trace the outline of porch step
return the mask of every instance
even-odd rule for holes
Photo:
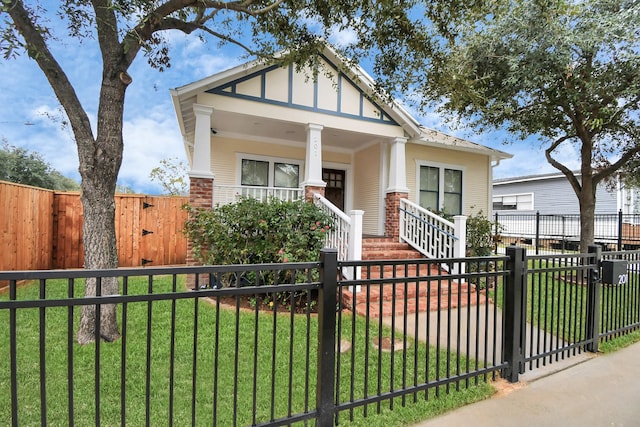
[[[425,258],[422,254],[414,249],[406,243],[399,242],[395,239],[383,237],[376,237],[372,238],[364,238],[362,242],[362,260],[380,260],[403,259],[408,259]]]
[[[347,308],[353,310],[358,314],[375,318],[412,313],[439,310],[446,310],[471,305],[484,304],[486,300],[486,292],[482,291],[478,292],[473,286],[465,282],[459,283],[450,279],[433,279],[428,281],[400,283],[393,284],[391,283],[363,286],[359,292],[343,291],[343,305]]]
[[[362,279],[383,279],[394,278],[396,283],[393,282],[363,286],[360,292],[343,291],[342,302],[346,308],[353,310],[358,314],[376,318],[422,311],[443,310],[484,303],[487,299],[484,292],[478,293],[473,286],[450,279],[447,272],[436,263],[429,265],[408,262],[408,264],[385,265],[381,273],[379,265],[373,265],[361,270]],[[401,243],[394,239],[382,237],[363,238],[362,260],[407,260],[424,258],[423,255],[405,243]],[[429,280],[416,280],[416,278],[430,276]]]

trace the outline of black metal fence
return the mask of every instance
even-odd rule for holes
[[[527,257],[522,248],[510,247],[507,256],[456,259],[338,262],[335,251],[324,250],[318,263],[103,270],[0,272],[0,280],[10,281],[8,294],[0,296],[0,323],[9,326],[0,330],[0,392],[7,401],[0,408],[0,424],[137,425],[240,425],[341,424],[419,401],[430,401],[480,386],[499,375],[516,382],[520,373],[586,351],[596,351],[600,343],[640,327],[640,252],[617,252]],[[101,342],[98,323],[95,344],[80,346],[74,342],[81,306],[116,304],[121,337],[113,343]],[[120,295],[83,297],[85,279],[119,277]],[[599,264],[614,260],[620,280],[602,285]],[[337,273],[351,268],[353,280],[342,280]]]
[[[533,214],[516,214],[494,213],[494,219],[496,226],[495,233],[498,237],[500,243],[506,245],[515,244],[534,249],[537,255],[542,250],[578,251],[580,231],[580,216],[563,214],[541,214],[537,212]],[[595,214],[594,233],[595,242],[602,246],[604,250],[633,250],[640,249],[640,215],[625,214],[621,211],[615,214]]]

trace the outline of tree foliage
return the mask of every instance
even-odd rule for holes
[[[593,242],[593,219],[596,186],[619,169],[640,151],[640,73],[640,3],[636,0],[589,0],[578,2],[564,0],[496,1],[490,14],[479,14],[457,28],[458,36],[449,43],[442,43],[431,68],[427,68],[425,77],[429,84],[422,89],[429,101],[441,102],[442,110],[463,117],[475,128],[504,128],[517,139],[537,135],[544,146],[548,162],[563,173],[571,184],[580,202],[582,226],[581,241],[583,247]],[[556,158],[561,145],[573,144],[580,153],[581,168],[577,174]]]
[[[79,190],[80,186],[76,181],[63,175],[58,171],[52,168],[50,164],[45,161],[39,153],[30,151],[26,149],[13,146],[4,141],[0,149],[0,180],[54,190],[69,191]]]
[[[187,175],[187,166],[181,161],[176,158],[169,158],[160,160],[160,165],[152,169],[149,176],[151,180],[159,183],[163,189],[163,193],[174,196],[187,195],[189,190],[189,179]]]

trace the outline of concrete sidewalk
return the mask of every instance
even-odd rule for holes
[[[555,373],[513,385],[501,383],[507,389],[491,398],[459,409],[430,420],[418,424],[414,427],[436,426],[440,427],[525,426],[640,426],[640,342],[611,354],[597,356]]]

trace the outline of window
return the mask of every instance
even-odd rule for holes
[[[266,160],[260,160],[244,158],[241,161],[241,174],[240,181],[242,186],[252,186],[292,188],[299,188],[300,174],[300,164],[285,162]]]
[[[493,211],[500,210],[533,210],[533,193],[526,193],[522,194],[498,195],[493,196]]]
[[[269,168],[269,162],[246,159],[242,159],[242,166],[241,185],[254,186],[268,186]]]
[[[458,215],[462,213],[462,199],[463,187],[462,170],[438,166],[420,165],[419,170],[419,202],[420,206],[433,211],[443,211],[449,214]]]
[[[299,188],[299,165],[286,163],[274,163],[274,187]]]

